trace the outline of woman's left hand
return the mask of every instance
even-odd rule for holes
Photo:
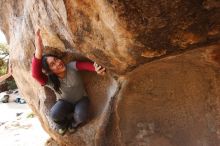
[[[105,75],[106,71],[107,70],[103,67],[99,65],[95,62],[93,63],[95,64],[93,64],[95,68],[95,70],[97,73],[97,74],[101,75]]]

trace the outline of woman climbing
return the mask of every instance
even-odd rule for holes
[[[88,114],[88,110],[89,100],[84,88],[82,80],[78,72],[79,70],[96,71],[98,74],[103,75],[105,74],[105,69],[95,63],[93,64],[89,62],[84,62],[76,61],[65,64],[61,59],[54,55],[48,54],[43,56],[43,46],[42,39],[40,34],[40,30],[37,30],[35,37],[35,43],[36,47],[35,54],[32,60],[32,76],[42,85],[46,85],[50,87],[55,91],[57,98],[55,105],[54,104],[50,111],[50,116],[56,124],[56,129],[60,135],[64,135],[67,129],[71,132],[75,131],[76,128],[81,124],[86,121]],[[42,73],[42,69],[44,70],[46,74]]]

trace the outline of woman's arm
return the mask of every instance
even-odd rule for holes
[[[98,73],[96,74],[103,75],[105,74],[105,68],[104,68],[96,63],[93,64],[89,62],[86,62],[76,61],[76,68],[79,70],[94,71]]]
[[[36,48],[35,52],[35,56],[37,59],[41,59],[42,58],[43,48],[44,48],[43,45],[41,36],[40,31],[40,29],[38,29],[35,35],[35,44]]]
[[[76,69],[79,70],[93,71],[95,71],[95,68],[92,63],[88,62],[76,61]]]
[[[32,67],[31,69],[32,73],[32,77],[38,81],[41,85],[45,85],[47,83],[48,79],[48,78],[42,71],[42,59],[38,59],[34,56],[32,59]]]
[[[36,48],[34,57],[32,59],[32,69],[31,67],[32,73],[32,77],[36,79],[41,85],[45,85],[47,83],[48,79],[48,78],[42,71],[42,60],[43,46],[42,39],[40,34],[40,30],[38,29],[35,36],[35,44]]]

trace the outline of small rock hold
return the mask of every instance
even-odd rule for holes
[[[141,56],[144,57],[149,58],[158,57],[163,55],[166,54],[166,50],[165,49],[161,49],[159,50],[146,50],[142,52]]]

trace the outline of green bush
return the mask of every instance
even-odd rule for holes
[[[11,80],[6,80],[6,85],[7,83],[8,90],[12,90],[17,89],[17,87],[16,83],[14,79],[9,79]]]
[[[8,49],[9,51],[8,45],[4,43],[0,43],[0,76],[1,76],[7,73],[8,69],[8,61],[9,57],[9,53]],[[12,78],[14,77],[9,77],[11,78],[6,79],[5,84],[7,88],[7,90],[12,90],[17,89],[17,86],[14,79]]]
[[[6,74],[7,72],[8,62],[9,54],[8,49],[9,51],[8,45],[3,43],[0,43],[0,76]]]
[[[0,68],[0,76],[1,76],[7,73],[7,65],[5,65],[5,63],[1,65]]]

